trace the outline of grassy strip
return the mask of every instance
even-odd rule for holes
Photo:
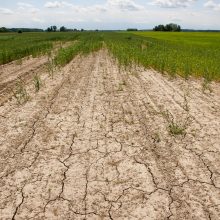
[[[91,33],[86,33],[88,34],[81,34],[81,35],[78,41],[71,46],[66,48],[60,49],[58,53],[55,58],[55,64],[59,66],[63,66],[70,62],[76,55],[81,54],[88,54],[91,52],[97,51],[97,50],[101,49],[101,48],[103,44],[103,39],[101,35],[99,35]]]
[[[132,34],[126,33],[109,33],[105,35],[105,41],[109,49],[118,60],[121,65],[128,67],[134,63],[149,68],[153,68],[163,73],[166,72],[172,76],[174,76],[177,74],[183,77],[187,78],[191,75],[197,77],[204,77],[207,81],[216,80],[220,80],[220,64],[219,60],[220,56],[220,46],[213,45],[209,44],[208,45],[203,42],[199,45],[199,40],[195,43],[189,44],[190,40],[186,43],[181,43],[181,40],[176,41],[172,40],[167,40],[159,39],[151,37],[147,37],[137,36]]]
[[[14,60],[20,59],[27,56],[31,55],[36,56],[47,53],[48,52],[53,48],[53,43],[51,42],[60,41],[68,41],[77,39],[79,35],[78,33],[26,33],[20,34],[15,33],[11,34],[0,34],[0,64],[5,64],[10,62]]]
[[[17,48],[13,50],[2,50],[0,53],[0,64],[5,64],[10,62],[14,60],[17,60],[30,55],[34,55],[32,56],[35,57],[39,55],[44,54],[51,50],[53,46],[52,43],[48,43],[42,42],[44,43],[38,43],[34,45],[27,46],[22,48]]]
[[[18,59],[31,54],[36,56],[40,53],[44,53],[52,49],[52,41],[63,41],[78,40],[72,46],[60,50],[55,58],[55,65],[63,66],[74,58],[78,54],[86,54],[98,50],[105,44],[109,50],[118,60],[120,65],[129,68],[132,64],[141,65],[148,68],[153,68],[163,73],[166,72],[172,76],[179,75],[187,79],[191,75],[195,77],[203,77],[207,83],[213,80],[220,81],[220,34],[208,33],[163,33],[147,32],[127,33],[105,32],[86,32],[84,33],[31,33],[19,35],[13,34],[0,34],[0,64],[9,62],[13,60]]]
[[[101,48],[105,44],[109,50],[118,60],[120,65],[126,68],[129,68],[133,65],[141,65],[148,68],[153,68],[163,73],[167,73],[172,76],[179,75],[187,79],[191,75],[195,77],[204,77],[207,83],[213,80],[220,80],[220,64],[219,60],[220,54],[220,47],[217,47],[218,40],[216,38],[214,46],[211,42],[210,38],[201,38],[204,39],[199,41],[198,32],[193,41],[188,36],[188,39],[184,41],[174,36],[169,40],[160,39],[152,37],[144,37],[135,35],[128,33],[118,33],[112,32],[110,33],[88,33],[80,34],[78,42],[71,47],[61,50],[56,58],[56,63],[61,66],[71,61],[74,56],[80,53],[85,54]],[[202,37],[204,33],[200,33]],[[198,37],[198,41],[194,40]],[[161,37],[160,33],[157,34]]]

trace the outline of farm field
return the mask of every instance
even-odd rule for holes
[[[13,33],[7,33],[3,34],[0,34],[0,64],[4,64],[12,61],[22,59],[23,57],[31,55],[36,56],[47,53],[51,50],[53,46],[53,42],[59,42],[71,41],[75,39],[78,35],[79,34],[57,33],[25,33],[21,34]]]
[[[219,60],[220,54],[220,33],[199,33],[195,32],[189,33],[133,32],[106,33],[104,32],[94,33],[84,32],[86,33],[77,32],[75,33],[28,33],[20,35],[18,34],[0,34],[0,64],[4,64],[14,60],[20,59],[29,55],[37,56],[43,54],[49,54],[55,44],[61,44],[70,41],[78,41],[78,43],[74,49],[75,53],[88,49],[89,44],[104,44],[114,55],[118,60],[120,65],[128,67],[134,64],[141,65],[147,68],[152,68],[164,73],[174,76],[179,75],[186,79],[192,76],[196,78],[204,78],[206,82],[219,81],[220,77],[220,64]],[[86,41],[87,49],[83,45]]]
[[[131,56],[136,58],[134,59],[143,65],[148,67],[150,66],[162,72],[167,72],[171,75],[175,75],[177,74],[187,78],[191,75],[195,77],[203,77],[209,81],[213,80],[219,80],[220,76],[220,65],[219,61],[220,53],[220,33],[186,32],[175,33],[159,32],[130,32],[130,40],[134,42],[135,41],[136,46],[130,47],[128,43],[127,48],[129,52],[134,55]],[[139,50],[136,48],[141,48],[141,51]],[[133,37],[135,34],[137,38]]]
[[[145,36],[136,35],[132,33],[101,33],[59,33],[20,35],[0,35],[0,41],[7,38],[7,44],[0,44],[0,48],[12,55],[6,62],[1,60],[0,75],[0,219],[61,219],[109,219],[153,219],[157,220],[168,219],[172,220],[183,219],[218,219],[220,215],[220,107],[219,64],[217,60],[220,51],[217,33],[212,42],[207,33],[191,33],[192,41],[181,35],[184,40],[171,33],[172,39],[168,39],[168,35],[160,36],[160,33],[137,33]],[[22,50],[23,37],[29,39],[34,49],[17,56],[16,51]],[[10,36],[19,37],[18,43],[12,47],[7,47],[10,43]],[[204,39],[202,49],[196,34],[200,37],[206,34],[208,39]],[[188,59],[189,70],[183,63]],[[171,65],[175,58],[175,68]]]

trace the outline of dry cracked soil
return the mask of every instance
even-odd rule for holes
[[[184,220],[220,219],[220,91],[218,82],[212,84],[212,92],[203,92],[200,80],[193,79],[186,81],[179,78],[171,79],[153,70],[148,70],[138,67],[128,70],[120,69],[115,61],[105,49],[84,57],[77,56],[65,67],[56,71],[53,79],[49,76],[45,66],[46,58],[36,58],[25,61],[19,66],[12,63],[1,67],[0,80],[0,220],[47,219],[90,219],[113,219]],[[19,76],[26,82],[26,88],[30,97],[26,103],[19,105],[11,92],[14,87]],[[33,74],[39,74],[42,81],[42,86],[39,92],[35,93],[32,78]]]

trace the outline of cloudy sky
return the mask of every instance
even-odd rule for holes
[[[220,0],[66,0],[62,1],[33,0],[23,0],[19,1],[15,0],[0,0],[0,26],[11,27],[30,27],[45,28],[51,25],[55,25],[59,26],[64,25],[69,28],[100,29],[124,29],[133,27],[143,29],[151,28],[160,23],[164,24],[172,22],[180,24],[184,28],[207,29],[220,29]]]

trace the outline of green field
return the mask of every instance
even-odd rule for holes
[[[43,54],[51,50],[53,46],[53,42],[62,41],[69,41],[74,40],[77,36],[77,34],[61,33],[25,33],[21,34],[13,33],[8,33],[6,34],[0,34],[0,64],[4,64],[12,61],[18,59],[22,58],[26,56],[31,55],[35,56]]]
[[[214,33],[196,32],[188,33],[148,32],[85,32],[81,33],[34,33],[12,34],[0,34],[0,64],[7,63],[11,61],[31,54],[34,55],[45,53],[52,49],[53,42],[58,41],[72,41],[76,40],[72,46],[59,51],[55,60],[58,65],[64,65],[70,61],[76,54],[83,53],[88,53],[106,46],[112,54],[118,59],[120,65],[126,68],[129,68],[134,65],[140,65],[149,68],[153,68],[163,73],[167,73],[172,76],[179,75],[185,78],[191,76],[204,78],[208,81],[215,80],[220,81],[220,33]]]
[[[172,75],[178,74],[186,78],[190,75],[197,77],[203,77],[209,80],[220,80],[220,33],[214,33],[196,32],[186,33],[150,32],[131,32],[129,40],[125,41],[122,43],[126,49],[128,54],[133,54],[132,56],[136,59],[135,61],[147,67],[151,67],[163,72],[167,72]],[[128,33],[124,33],[124,37],[128,35]]]
[[[196,44],[200,45],[215,46],[220,47],[220,33],[218,32],[149,32],[142,32],[138,31],[140,32],[129,32],[140,36],[152,38],[155,38],[161,40],[165,40],[169,41],[182,43],[190,45],[196,45]]]

